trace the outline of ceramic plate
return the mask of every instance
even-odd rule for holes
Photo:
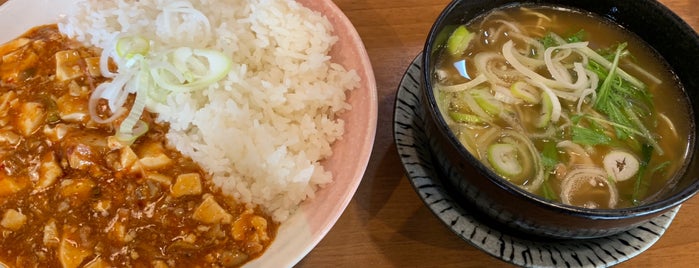
[[[315,198],[307,201],[285,222],[280,226],[277,237],[263,256],[247,264],[246,267],[291,267],[299,261],[326,235],[345,209],[355,192],[362,178],[370,157],[376,130],[378,104],[376,86],[374,76],[368,56],[362,42],[353,26],[339,8],[330,0],[298,0],[302,4],[325,15],[333,25],[339,40],[335,45],[331,54],[334,62],[340,63],[347,68],[355,69],[362,79],[361,85],[350,94],[348,101],[353,107],[351,111],[343,114],[346,131],[342,139],[333,145],[334,155],[324,163],[325,168],[333,172],[335,181],[317,192]],[[38,25],[57,22],[77,0],[11,0],[0,7],[0,44],[10,40]]]
[[[511,264],[528,267],[589,267],[612,266],[627,260],[643,252],[656,242],[669,226],[680,207],[678,207],[634,229],[609,237],[580,240],[546,240],[530,238],[524,235],[515,233],[509,230],[500,230],[484,221],[482,216],[475,211],[460,205],[462,201],[458,200],[446,190],[436,172],[428,146],[423,127],[423,119],[418,112],[421,108],[419,79],[421,69],[418,56],[409,67],[399,85],[394,114],[394,136],[399,154],[408,178],[420,197],[433,213],[450,229],[457,235],[475,247],[493,256]]]

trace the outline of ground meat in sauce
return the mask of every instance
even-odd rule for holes
[[[149,131],[128,147],[114,139],[114,126],[97,124],[91,121],[86,107],[92,89],[105,79],[99,75],[97,50],[67,39],[59,33],[54,24],[35,28],[19,38],[0,46],[0,263],[13,267],[220,267],[239,266],[263,253],[274,237],[277,227],[270,217],[256,209],[225,196],[209,181],[207,174],[191,160],[168,146],[165,137],[167,126],[155,124],[150,113],[145,113],[142,119],[150,125]]]

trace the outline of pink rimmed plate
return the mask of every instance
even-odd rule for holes
[[[336,222],[352,198],[365,172],[370,156],[376,132],[377,114],[378,107],[376,83],[370,61],[360,37],[351,23],[339,8],[330,0],[298,0],[304,5],[326,16],[333,25],[336,34],[339,38],[331,53],[332,60],[350,69],[355,69],[361,78],[361,86],[350,93],[348,101],[352,106],[352,110],[342,115],[346,130],[343,138],[333,145],[333,156],[324,162],[324,166],[334,174],[334,182],[319,190],[314,199],[304,201],[301,206],[288,220],[281,224],[276,239],[261,257],[247,264],[246,267],[291,267],[298,262],[319,243]],[[57,22],[78,0],[11,0],[0,6],[0,25],[4,26],[0,33],[0,44],[13,39],[35,26]]]

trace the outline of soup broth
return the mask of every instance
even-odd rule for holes
[[[666,188],[670,178],[681,169],[688,152],[692,119],[687,99],[677,78],[659,55],[639,38],[607,20],[587,13],[552,7],[528,7],[518,6],[501,9],[454,28],[439,52],[433,78],[436,98],[443,116],[463,145],[485,165],[513,184],[545,198],[576,206],[605,209],[629,207],[641,204]]]

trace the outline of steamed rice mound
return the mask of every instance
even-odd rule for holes
[[[227,77],[206,89],[190,93],[172,94],[153,111],[159,114],[158,120],[171,124],[167,137],[172,145],[197,162],[212,175],[213,182],[241,202],[260,205],[278,221],[284,221],[304,199],[313,197],[317,189],[332,181],[332,175],[318,162],[332,154],[331,145],[343,135],[344,123],[337,118],[338,114],[351,108],[346,102],[346,93],[358,85],[359,77],[353,70],[347,71],[340,65],[333,63],[328,54],[337,37],[332,35],[332,26],[325,17],[293,1],[275,0],[223,1],[202,0],[186,1],[146,0],[134,1],[105,1],[93,0],[82,3],[59,26],[62,32],[88,44],[106,48],[120,35],[137,35],[152,40],[151,51],[159,51],[180,46],[215,49],[225,52],[233,61],[233,66]],[[203,14],[179,14],[171,9],[177,4],[190,4]],[[170,12],[166,19],[162,15],[164,10]]]

